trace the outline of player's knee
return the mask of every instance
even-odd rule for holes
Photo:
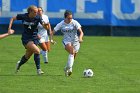
[[[29,55],[25,55],[25,56],[26,59],[30,59],[30,56]]]
[[[50,48],[48,48],[47,51],[50,52]]]
[[[45,48],[41,50],[46,51],[48,50]]]
[[[37,48],[34,52],[34,54],[40,54],[40,50],[38,49]]]
[[[71,49],[69,53],[73,55],[75,54],[75,52],[72,48],[72,51]]]

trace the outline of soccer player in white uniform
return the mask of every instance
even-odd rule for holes
[[[77,21],[73,19],[72,12],[68,10],[66,10],[64,14],[64,18],[66,19],[63,20],[54,27],[54,30],[52,34],[51,32],[51,40],[53,35],[53,34],[58,31],[61,30],[61,32],[62,32],[64,36],[62,41],[66,51],[69,53],[68,60],[66,65],[64,69],[65,73],[66,76],[70,76],[72,73],[72,67],[74,62],[75,56],[76,58],[76,53],[78,52],[80,47],[80,43],[83,42],[83,32],[81,28],[81,26]],[[78,38],[77,32],[78,30],[80,34]]]
[[[50,50],[50,43],[48,33],[46,29],[40,24],[38,26],[38,30],[39,42],[40,44],[39,45],[41,48],[42,49],[40,53],[42,54],[44,61],[44,63],[48,63],[48,53]],[[42,18],[42,19],[45,23],[49,24],[49,29],[47,30],[51,31],[51,27],[49,21],[48,16],[43,14],[43,10],[40,6],[38,9],[38,13]]]

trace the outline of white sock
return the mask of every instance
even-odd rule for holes
[[[43,50],[41,48],[40,53],[41,54],[43,54]]]
[[[75,55],[69,54],[68,59],[67,66],[66,66],[69,71],[72,72],[72,68],[74,61],[74,56]]]
[[[46,51],[42,51],[42,54],[44,62],[48,62],[48,52]]]

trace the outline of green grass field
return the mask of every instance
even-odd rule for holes
[[[51,45],[51,51],[49,54],[49,64],[44,64],[41,56],[41,67],[45,74],[39,77],[36,73],[35,65],[32,57],[27,63],[22,66],[19,73],[15,74],[15,67],[16,63],[21,57],[24,53],[25,50],[21,43],[20,36],[14,35],[1,40],[0,41],[0,93],[140,93],[140,38],[136,37],[91,37],[85,36],[84,41],[81,45],[81,47],[74,64],[72,77],[65,77],[63,69],[65,65],[67,60],[68,54],[64,49],[61,42],[62,36],[56,36],[54,37],[57,42],[57,45]],[[90,68],[94,70],[95,76],[91,78],[83,78],[83,70],[86,68]]]

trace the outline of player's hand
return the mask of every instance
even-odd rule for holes
[[[8,29],[8,34],[10,35],[14,33],[15,31],[12,29]]]
[[[84,41],[81,39],[79,39],[79,43],[82,43]]]
[[[54,45],[56,44],[56,41],[52,40],[49,41]]]

